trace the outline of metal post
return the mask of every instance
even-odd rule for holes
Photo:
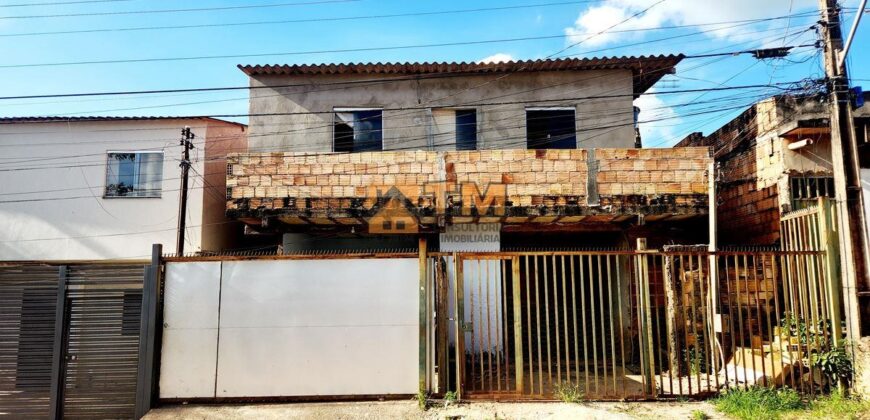
[[[513,257],[511,262],[512,270],[511,279],[512,277],[514,327],[514,332],[515,344],[514,342],[516,387],[518,394],[522,394],[524,389],[524,366],[522,340],[523,336],[522,321],[522,305],[520,265],[520,261],[519,257]],[[509,341],[505,338],[505,345]]]
[[[176,250],[175,251],[178,256],[183,256],[184,248],[185,235],[188,181],[190,165],[189,150],[194,147],[191,141],[195,136],[191,131],[190,127],[185,127],[182,131],[182,137],[180,144],[182,147],[182,159],[180,164],[181,170],[181,180],[179,208],[177,236]]]
[[[158,321],[162,245],[154,244],[152,248],[152,256],[151,265],[145,267],[141,311],[138,363],[138,372],[136,396],[135,418],[141,418],[153,407],[153,399],[156,394],[159,364],[157,357],[159,351],[157,347],[159,326]]]
[[[462,399],[464,388],[465,344],[465,323],[464,294],[463,263],[459,253],[453,253],[454,269],[454,299],[455,321],[455,369],[456,390],[457,398]]]
[[[639,333],[642,362],[642,374],[644,378],[645,392],[649,397],[655,397],[655,392],[656,388],[654,383],[655,373],[653,351],[651,307],[649,280],[649,270],[648,253],[646,238],[637,238],[637,255],[636,276],[638,296],[638,324],[640,328],[640,335]]]
[[[860,180],[857,148],[848,90],[848,75],[845,66],[838,66],[838,56],[842,55],[842,29],[839,9],[836,0],[819,0],[822,17],[821,26],[825,48],[824,52],[826,77],[829,83],[830,97],[829,105],[831,136],[832,163],[834,175],[835,197],[837,205],[837,228],[839,232],[839,246],[843,296],[846,309],[847,332],[852,337],[860,337],[860,318],[857,293],[859,281],[863,287],[868,287],[868,245],[866,225],[864,218],[862,190]]]
[[[426,238],[421,236],[418,243],[419,247],[418,251],[419,261],[419,360],[419,391],[425,393],[429,392],[427,379],[428,375],[427,363],[428,357],[428,333],[427,335],[429,319],[427,312],[428,303],[427,286],[427,243]]]
[[[61,419],[63,416],[63,399],[65,356],[65,342],[67,318],[66,286],[68,275],[68,267],[65,265],[59,266],[54,337],[52,360],[50,401],[49,414],[49,419]]]
[[[829,306],[829,312],[831,319],[833,346],[839,346],[842,336],[840,299],[838,299],[838,295],[841,290],[838,244],[836,234],[833,227],[833,223],[835,219],[833,206],[828,198],[820,197],[818,201],[818,211],[815,216],[818,217],[820,250],[824,252],[825,263],[824,264],[826,281],[828,285],[827,290],[828,295],[826,299]]]

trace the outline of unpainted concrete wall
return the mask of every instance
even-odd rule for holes
[[[283,76],[267,75],[251,78],[251,87],[275,86],[271,89],[252,89],[250,101],[250,152],[329,152],[333,150],[333,108],[361,107],[383,108],[383,150],[407,150],[430,149],[430,141],[434,142],[432,110],[444,107],[474,108],[478,113],[478,149],[513,149],[526,147],[526,106],[575,107],[578,148],[611,147],[634,147],[632,72],[628,70],[606,70],[473,75],[402,81],[378,82],[383,79],[396,79],[396,75],[371,76],[351,75]],[[441,140],[431,150],[455,150],[455,145]],[[328,85],[333,83],[371,79],[371,84]],[[303,113],[295,115],[257,115],[275,113]]]

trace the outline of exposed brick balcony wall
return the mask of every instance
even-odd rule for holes
[[[445,164],[445,177],[449,183],[474,183],[482,188],[491,184],[506,184],[507,200],[514,206],[522,206],[586,204],[587,168],[587,154],[585,150],[495,150],[443,152]]]
[[[242,153],[228,156],[228,214],[242,219],[269,216],[302,217],[334,222],[338,219],[365,219],[378,204],[371,198],[395,185],[404,193],[419,188],[422,198],[410,200],[409,206],[421,216],[431,216],[438,205],[457,206],[464,199],[459,190],[449,191],[447,203],[436,203],[428,193],[439,182],[449,187],[466,184],[476,185],[482,193],[488,185],[502,184],[506,187],[505,214],[518,221],[525,217],[549,216],[577,220],[598,214],[615,215],[647,213],[706,214],[708,188],[707,169],[712,160],[707,147],[673,149],[515,150],[455,151],[393,151],[362,153]]]
[[[697,200],[696,196],[707,194],[709,187],[707,173],[712,160],[708,147],[694,147],[692,148],[658,149],[595,149],[595,157],[598,161],[597,186],[602,205],[619,205],[630,204],[630,200],[659,197],[668,199],[679,205],[690,205]]]

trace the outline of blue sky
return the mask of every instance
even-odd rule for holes
[[[816,35],[809,28],[816,20],[816,0],[625,0],[580,1],[534,0],[429,1],[363,0],[288,6],[286,0],[150,0],[113,0],[81,4],[22,7],[2,7],[11,4],[43,3],[49,0],[9,0],[0,3],[0,43],[4,58],[0,63],[0,90],[3,96],[99,91],[163,89],[246,85],[247,81],[235,64],[407,61],[478,61],[489,57],[523,59],[544,58],[578,41],[583,41],[560,55],[596,56],[723,52],[775,46],[811,43]],[[205,115],[247,113],[246,92],[245,91],[102,98],[17,100],[0,102],[0,115]],[[692,131],[709,132],[735,116],[756,98],[778,92],[774,89],[757,89],[738,92],[645,95],[637,101],[642,110],[643,134],[648,146],[668,146]],[[686,59],[678,68],[677,75],[666,77],[653,91],[786,82],[822,75],[818,52],[812,48],[798,48],[788,60],[758,61],[750,56]],[[20,65],[107,60],[274,53],[401,46],[551,36],[549,39],[410,49],[138,63],[19,67]],[[183,26],[364,16],[526,5],[533,7],[425,16],[189,28]],[[855,84],[870,85],[870,56],[870,22],[863,22],[850,55],[850,72]],[[284,4],[284,6],[186,12],[107,15],[99,13]],[[39,35],[33,33],[158,26],[176,27],[171,29]],[[703,24],[778,17],[765,22],[707,25]],[[91,16],[20,18],[30,16],[87,13]],[[631,15],[655,4],[647,13],[628,20]],[[626,19],[606,34],[594,35]],[[855,8],[858,0],[849,0],[843,6]],[[854,14],[847,13],[844,18],[848,27]],[[301,4],[318,0],[294,0]]]

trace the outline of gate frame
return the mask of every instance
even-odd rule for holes
[[[141,310],[136,395],[135,418],[142,418],[154,405],[158,389],[160,346],[158,341],[162,335],[162,320],[160,316],[161,308],[160,300],[162,261],[162,244],[153,244],[152,249],[151,265],[145,267]]]
[[[63,397],[64,379],[65,337],[68,326],[67,305],[67,298],[66,293],[67,287],[68,269],[68,265],[61,265],[59,268],[56,309],[51,375],[49,419],[60,419],[63,415]]]

